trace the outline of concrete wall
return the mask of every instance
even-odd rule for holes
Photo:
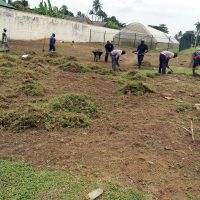
[[[8,35],[10,39],[15,40],[36,40],[40,39],[47,38],[53,33],[55,33],[57,40],[71,41],[73,40],[76,42],[103,42],[108,40],[112,40],[114,35],[120,31],[116,30],[106,28],[94,26],[62,19],[48,17],[40,15],[29,13],[14,10],[0,7],[0,29],[7,28],[8,30]]]

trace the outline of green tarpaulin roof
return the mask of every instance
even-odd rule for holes
[[[8,4],[2,0],[0,0],[0,7],[6,7],[7,8],[14,9],[16,8]]]

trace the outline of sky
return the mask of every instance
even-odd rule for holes
[[[153,25],[166,24],[169,29],[171,35],[174,35],[180,31],[195,30],[195,23],[200,21],[199,0],[100,0],[103,4],[103,10],[110,16],[116,16],[119,21],[128,24],[132,22],[140,22],[146,25]],[[60,7],[63,5],[69,6],[67,8],[75,14],[79,11],[86,14],[91,10],[92,6],[93,0],[51,0],[52,5]],[[41,0],[28,0],[31,7],[38,6]]]

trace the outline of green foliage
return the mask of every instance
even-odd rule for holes
[[[13,132],[17,132],[28,129],[41,129],[49,131],[56,130],[62,128],[68,128],[73,127],[82,128],[87,127],[90,123],[90,118],[99,110],[98,106],[94,102],[92,97],[86,95],[74,94],[66,94],[52,99],[46,102],[39,102],[41,103],[36,102],[32,104],[24,105],[16,109],[5,112],[0,116],[0,125],[5,128]]]
[[[110,21],[107,21],[105,25],[104,26],[108,28],[115,29],[120,29],[119,25],[114,22]]]
[[[57,171],[39,170],[32,167],[24,163],[14,163],[7,161],[0,160],[0,181],[1,185],[0,190],[0,195],[2,199],[19,199],[23,200],[32,199],[44,199],[42,200],[56,199],[65,200],[63,199],[72,200],[76,200],[85,199],[86,195],[90,192],[99,187],[104,188],[105,193],[98,199],[105,200],[152,200],[151,195],[146,195],[138,191],[133,189],[125,188],[116,184],[110,183],[98,183],[94,180],[90,180],[89,178],[75,176],[66,172]]]
[[[42,0],[39,5],[39,7],[33,9],[33,13],[34,11],[35,13],[49,16],[54,17],[60,18],[64,18],[70,16],[74,16],[72,12],[68,11],[68,7],[64,5],[59,9],[58,7],[54,6],[53,7],[50,1],[51,0],[47,0],[47,2]]]
[[[130,94],[128,93],[134,94],[138,96],[139,96],[143,95],[147,93],[151,93],[155,92],[146,85],[141,82],[137,82],[139,83],[129,83],[122,89],[120,90],[125,94]]]
[[[153,25],[149,25],[149,27],[151,27],[160,31],[164,32],[165,33],[169,33],[168,26],[167,28],[166,24],[160,24],[159,26]]]
[[[114,24],[118,26],[120,30],[121,29],[123,28],[127,25],[126,24],[119,22],[119,20],[114,16],[110,17],[108,17],[103,21],[108,22],[109,22],[109,21],[113,23],[111,24]]]

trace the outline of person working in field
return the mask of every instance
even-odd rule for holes
[[[49,45],[49,52],[55,52],[56,50],[55,46],[56,42],[56,40],[55,35],[54,32],[50,38]]]
[[[109,41],[107,41],[107,45],[106,43],[105,48],[106,52],[105,57],[105,62],[108,62],[108,58],[110,54],[114,49],[114,48],[113,44]]]
[[[197,73],[194,71],[196,71],[196,67],[199,66],[200,66],[200,47],[198,47],[196,51],[192,54],[191,64],[193,73],[193,76],[197,76]]]
[[[4,28],[3,31],[2,36],[2,40],[3,50],[7,52],[8,51],[9,51],[8,39],[7,34],[7,29]]]
[[[117,66],[119,69],[119,58],[123,55],[127,53],[123,50],[121,50],[115,49],[117,50],[113,50],[111,53],[112,63],[112,68],[115,72],[117,70]]]
[[[136,53],[137,51],[138,59],[138,67],[140,70],[142,63],[142,62],[146,53],[149,51],[148,48],[148,46],[146,45],[144,40],[141,40],[141,43],[138,47]],[[135,51],[132,52],[135,53]]]
[[[164,51],[160,53],[159,62],[160,63],[159,66],[159,73],[166,74],[166,68],[169,68],[169,60],[173,58],[175,58],[179,55],[176,53],[175,53],[168,51]]]

